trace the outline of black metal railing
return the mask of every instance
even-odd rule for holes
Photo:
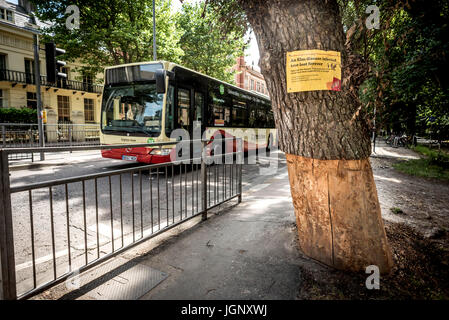
[[[65,89],[69,90],[82,91],[100,94],[102,93],[103,86],[91,83],[72,80],[60,80],[55,83],[49,82],[47,81],[47,77],[41,75],[41,85],[45,87],[51,87]],[[7,81],[15,83],[28,84],[35,85],[35,77],[34,73],[28,73],[24,72],[5,69],[0,69],[0,81]]]
[[[67,146],[100,145],[100,126],[98,123],[84,124],[59,123],[57,124],[44,124],[44,142],[46,147]],[[34,148],[39,147],[39,132],[37,124],[0,123],[0,148]],[[15,153],[9,155],[9,160],[34,160],[33,153],[23,153],[21,154]]]
[[[207,219],[207,211],[235,198],[241,203],[242,186],[243,143],[241,139],[232,139],[237,151],[232,146],[222,155],[208,155],[208,141],[191,141],[129,145],[122,145],[20,149],[0,149],[0,242],[1,284],[0,299],[22,299],[30,297],[73,276],[109,259],[200,214],[203,220]],[[11,186],[9,175],[8,154],[28,152],[55,152],[97,150],[120,148],[145,147],[160,148],[176,144],[176,149],[184,144],[195,145],[192,158],[166,163],[143,166],[15,186]]]

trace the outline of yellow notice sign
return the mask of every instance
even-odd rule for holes
[[[287,52],[287,63],[286,67],[287,77],[287,93],[296,92],[309,91],[326,90],[341,91],[341,56],[340,52],[333,51],[313,50],[301,50],[299,51]]]

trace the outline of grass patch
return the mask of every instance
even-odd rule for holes
[[[420,159],[415,159],[406,161],[402,161],[393,165],[394,168],[400,171],[410,175],[423,177],[432,178],[449,181],[449,154],[435,150],[429,148],[421,145],[419,145],[411,149],[417,152],[426,156],[426,158]]]
[[[391,207],[393,208],[390,208],[390,211],[395,214],[404,214],[403,210],[399,208],[395,207]]]
[[[412,150],[428,157],[429,159],[434,161],[435,162],[439,162],[437,161],[444,162],[448,162],[449,160],[449,154],[442,150],[440,152],[437,150],[428,148],[428,147],[421,145],[419,145],[411,148]]]

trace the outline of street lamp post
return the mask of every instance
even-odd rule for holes
[[[155,0],[153,0],[153,60],[155,61],[157,60],[156,45],[156,27],[155,10]]]
[[[37,118],[38,122],[39,140],[39,147],[44,147],[44,135],[43,122],[42,115],[43,117],[42,102],[41,94],[40,79],[40,74],[39,51],[40,48],[38,35],[34,33],[33,37],[34,41],[34,65],[35,73],[34,71],[36,89],[37,107]],[[42,151],[40,154],[40,159],[41,161],[45,160],[45,156]]]

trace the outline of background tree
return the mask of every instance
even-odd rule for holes
[[[178,28],[184,32],[180,40],[180,46],[184,53],[180,60],[182,64],[192,69],[231,83],[234,83],[234,72],[232,69],[236,62],[237,57],[243,55],[245,46],[244,35],[247,27],[240,25],[232,27],[226,25],[226,21],[219,20],[211,7],[203,5],[199,3],[188,3],[184,2],[182,8],[178,21]],[[226,32],[222,32],[225,27],[227,28]]]
[[[102,71],[105,66],[153,60],[152,43],[153,39],[152,0],[138,0],[134,1],[124,0],[90,1],[81,0],[73,1],[57,1],[33,0],[37,8],[37,14],[40,19],[53,22],[52,26],[44,31],[44,41],[53,40],[67,51],[65,59],[72,61],[77,59],[85,65],[80,69],[84,73],[95,74]],[[240,25],[232,25],[222,20],[209,8],[205,8],[197,4],[184,3],[181,12],[173,12],[171,0],[156,0],[157,50],[158,59],[182,64],[195,70],[228,82],[233,82],[233,66],[238,56],[242,55],[245,45],[244,36],[247,27]],[[65,14],[66,7],[74,4],[80,8],[80,29],[67,30],[65,21],[70,14]]]
[[[152,26],[152,0],[137,0],[133,1],[121,0],[96,1],[70,0],[53,1],[41,0],[32,0],[37,8],[37,16],[43,21],[50,21],[54,24],[45,31],[44,40],[52,40],[67,51],[64,58],[70,61],[78,59],[85,64],[81,71],[94,74],[102,71],[105,66],[127,63],[153,60],[152,43],[153,39]],[[179,62],[183,52],[178,43],[183,31],[176,27],[177,14],[171,10],[171,0],[156,0],[157,48],[158,59]],[[80,28],[71,30],[66,29],[66,20],[69,15],[64,13],[69,5],[77,5],[80,10]]]
[[[362,18],[366,7],[371,1],[360,0],[358,1],[341,1],[344,25],[347,30],[347,39],[357,52],[363,55],[370,70],[368,78],[362,86],[360,94],[362,102],[370,113],[376,105],[379,124],[385,129],[392,130],[397,133],[406,132],[410,135],[416,134],[425,135],[431,131],[442,140],[449,138],[449,85],[446,75],[449,70],[447,54],[449,47],[447,40],[449,33],[449,26],[446,21],[449,17],[449,6],[447,1],[425,1],[421,0],[405,1],[395,1],[387,0],[377,1],[381,14],[380,30],[369,30],[363,27]]]

